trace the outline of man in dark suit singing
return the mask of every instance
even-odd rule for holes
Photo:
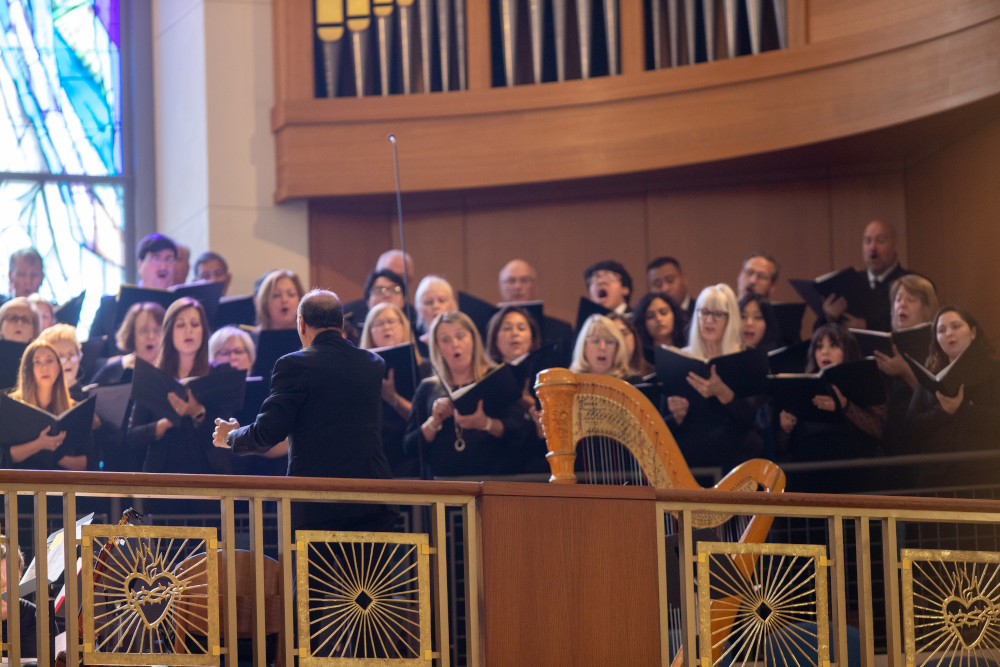
[[[288,476],[351,478],[391,478],[391,472],[381,444],[381,385],[386,365],[378,355],[358,348],[343,337],[343,310],[339,298],[330,291],[312,290],[302,298],[298,307],[297,326],[303,349],[281,357],[274,366],[270,394],[263,404],[255,423],[241,427],[235,420],[215,422],[214,445],[229,448],[238,455],[264,452],[289,437]],[[349,504],[297,504],[293,505],[293,526],[297,529],[390,531],[396,512],[384,506]]]

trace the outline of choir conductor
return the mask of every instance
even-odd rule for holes
[[[386,365],[380,356],[356,347],[343,336],[343,308],[336,294],[323,290],[312,290],[301,299],[297,314],[297,328],[304,349],[282,356],[274,366],[269,397],[264,402],[255,423],[240,427],[236,421],[215,420],[214,445],[228,448],[238,455],[264,452],[289,437],[288,476],[352,478],[391,478],[391,472],[381,444],[381,387]],[[396,512],[385,506],[337,503],[294,504],[291,511],[294,529],[391,531]]]

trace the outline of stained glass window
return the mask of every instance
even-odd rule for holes
[[[42,296],[60,303],[86,289],[87,295],[80,325],[85,332],[101,295],[116,291],[123,277],[124,259],[125,184],[122,161],[121,102],[121,37],[119,25],[119,0],[0,0],[0,193],[0,260],[6,293],[6,259],[12,251],[32,245],[44,256],[46,280],[41,289]]]

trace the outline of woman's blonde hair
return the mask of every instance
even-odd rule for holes
[[[417,324],[429,329],[430,323],[422,321],[421,310],[421,302],[423,297],[427,290],[434,286],[443,286],[449,291],[452,300],[455,304],[457,309],[457,303],[455,290],[447,280],[440,276],[434,275],[426,275],[419,283],[415,293],[415,304],[417,315]]]
[[[214,332],[210,337],[208,343],[208,354],[210,363],[215,363],[215,357],[228,340],[234,337],[240,339],[243,343],[248,355],[251,369],[256,359],[256,348],[253,339],[249,333],[238,327],[230,325],[226,325]]]
[[[48,342],[36,339],[29,344],[22,356],[17,385],[11,396],[24,402],[47,411],[57,416],[69,409],[72,405],[57,351]],[[53,386],[52,404],[46,406],[41,405],[38,396],[38,389],[34,374],[34,353],[40,349],[49,350],[54,356],[58,370],[58,375]]]
[[[31,315],[33,330],[32,341],[39,335],[41,328],[39,316],[37,312],[31,305],[30,301],[25,297],[16,297],[9,300],[0,307],[0,325],[4,321],[9,311],[21,308],[26,309]],[[2,331],[0,331],[0,339],[3,339]]]
[[[701,309],[724,311],[727,315],[721,343],[721,354],[731,354],[739,351],[743,348],[739,333],[740,325],[740,312],[737,300],[733,291],[728,285],[720,283],[713,286],[705,287],[698,296],[695,306],[694,319],[690,327],[689,338],[689,343],[686,349],[693,354],[705,358],[709,357],[708,350],[700,331]]]
[[[473,377],[474,381],[480,380],[487,371],[495,365],[486,356],[482,340],[476,326],[468,316],[459,311],[447,311],[437,315],[430,326],[428,346],[429,347],[431,363],[438,374],[450,387],[454,385],[450,370],[441,354],[436,338],[437,331],[440,325],[447,323],[456,324],[469,332],[473,339],[472,362]]]
[[[57,323],[44,330],[39,334],[38,339],[53,345],[56,343],[70,343],[74,345],[77,353],[82,352],[82,347],[77,339],[75,326],[63,323]]]
[[[607,317],[597,314],[592,314],[584,323],[576,340],[570,370],[579,373],[588,373],[593,372],[592,367],[585,354],[586,338],[593,336],[609,337],[616,341],[616,348],[612,367],[606,374],[620,378],[624,378],[630,375],[629,360],[626,342],[619,328]]]
[[[257,322],[262,330],[269,330],[273,328],[273,324],[267,306],[270,294],[280,279],[287,278],[292,281],[298,293],[299,301],[304,295],[303,287],[298,275],[289,270],[282,269],[273,271],[266,276],[261,283],[254,298]]]

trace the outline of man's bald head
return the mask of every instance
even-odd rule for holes
[[[499,274],[499,289],[503,302],[519,302],[535,300],[537,292],[537,277],[534,268],[526,261],[519,259],[513,259],[502,268]]]
[[[892,225],[882,220],[873,220],[866,227],[864,231],[862,248],[864,261],[867,268],[871,273],[878,276],[883,274],[897,263],[896,234]]]
[[[405,275],[407,281],[412,283],[414,275],[414,264],[412,256],[397,249],[382,252],[376,263],[375,271],[379,271],[384,269],[388,269],[401,276]]]
[[[304,295],[299,303],[297,314],[302,324],[311,329],[320,330],[334,328],[339,329],[343,327],[343,309],[339,297],[331,291],[314,289]]]

